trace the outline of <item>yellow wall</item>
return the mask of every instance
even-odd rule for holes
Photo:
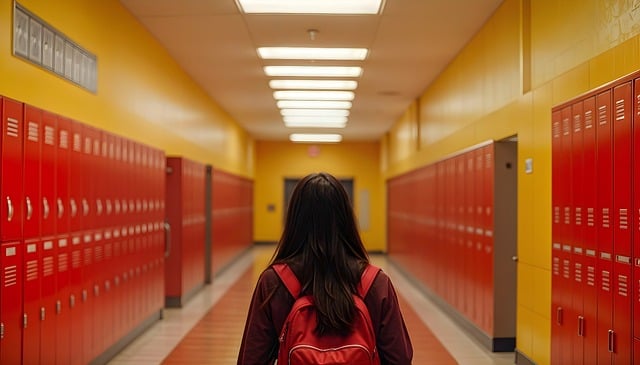
[[[0,0],[0,28],[5,30],[0,40],[0,94],[74,119],[164,150],[167,154],[185,156],[243,176],[253,176],[253,142],[244,130],[226,113],[217,106],[207,95],[176,63],[151,35],[131,15],[117,0],[77,0],[55,1],[21,0],[20,4],[81,46],[97,56],[98,74],[98,92],[94,94],[12,55],[12,37],[6,32],[12,28],[13,0]]]
[[[640,69],[640,22],[635,21],[640,15],[640,8],[634,10],[631,2],[596,0],[506,0],[449,66],[419,99],[419,113],[406,112],[381,142],[383,175],[388,178],[437,160],[453,152],[489,139],[499,139],[518,134],[518,246],[517,349],[538,364],[548,364],[550,360],[551,234],[551,120],[551,107],[605,83]],[[399,146],[406,141],[407,114],[417,115],[418,136],[414,144],[418,149],[410,154]],[[525,174],[523,168],[525,158],[533,158],[533,174]]]
[[[300,178],[310,173],[325,171],[339,178],[354,178],[354,207],[359,221],[367,212],[361,211],[363,192],[369,196],[369,228],[361,226],[361,236],[367,249],[373,251],[382,251],[386,249],[386,223],[385,216],[386,193],[380,172],[380,144],[376,142],[351,142],[336,144],[313,145],[282,142],[258,141],[256,145],[256,163],[254,193],[254,240],[260,242],[274,242],[279,240],[283,227],[284,178]],[[312,145],[320,150],[316,157],[310,156],[309,149]],[[269,205],[276,207],[273,211],[268,210]]]

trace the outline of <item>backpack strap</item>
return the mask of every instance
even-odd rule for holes
[[[296,300],[300,294],[301,289],[301,285],[295,274],[288,265],[284,263],[272,265],[273,269],[280,278],[287,289]],[[373,265],[369,264],[365,268],[362,274],[361,280],[357,287],[359,296],[364,299],[380,270],[381,269]]]
[[[358,293],[362,299],[364,299],[373,283],[377,275],[380,270],[381,269],[373,265],[369,264],[365,268],[362,274],[361,280],[358,286]]]
[[[300,293],[301,289],[301,285],[295,274],[291,269],[286,263],[281,263],[272,265],[273,269],[280,278],[283,283],[294,299],[297,299]]]

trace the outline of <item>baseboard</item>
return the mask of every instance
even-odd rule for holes
[[[519,365],[537,365],[536,363],[523,354],[517,349],[515,349],[515,363]]]
[[[460,313],[447,302],[439,296],[431,291],[427,286],[420,282],[410,273],[400,265],[395,262],[390,256],[388,261],[393,265],[395,269],[401,272],[405,277],[409,281],[434,303],[442,311],[458,325],[461,327],[482,345],[490,351],[495,352],[513,352],[515,349],[516,337],[491,337],[481,330],[472,322]]]
[[[116,342],[92,361],[91,360],[90,365],[102,365],[106,364],[139,336],[162,318],[162,309],[160,309],[151,315],[132,330]]]

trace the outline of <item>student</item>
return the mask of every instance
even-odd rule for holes
[[[356,293],[356,288],[364,268],[370,262],[358,231],[352,207],[345,190],[336,178],[326,172],[306,176],[295,187],[289,205],[284,230],[271,263],[287,263],[300,281],[303,294],[313,294],[318,314],[318,333],[339,334],[348,332],[353,318],[354,304],[352,293]],[[237,363],[239,365],[273,365],[278,355],[279,336],[294,300],[270,265],[261,275],[256,285],[248,313]],[[377,348],[382,365],[411,365],[413,353],[412,345],[400,309],[395,290],[388,276],[380,270],[364,300],[370,314],[376,337]]]

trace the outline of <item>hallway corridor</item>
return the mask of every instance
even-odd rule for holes
[[[255,282],[259,274],[267,264],[273,251],[273,246],[255,246],[214,279],[214,283],[203,288],[182,309],[164,309],[164,317],[112,360],[108,365],[155,365],[159,364],[182,365],[235,365],[247,310]],[[465,333],[438,309],[399,272],[389,263],[384,255],[371,255],[372,262],[385,270],[392,279],[398,292],[406,323],[413,340],[415,365],[500,365],[513,364],[514,353],[492,353],[487,351]]]

